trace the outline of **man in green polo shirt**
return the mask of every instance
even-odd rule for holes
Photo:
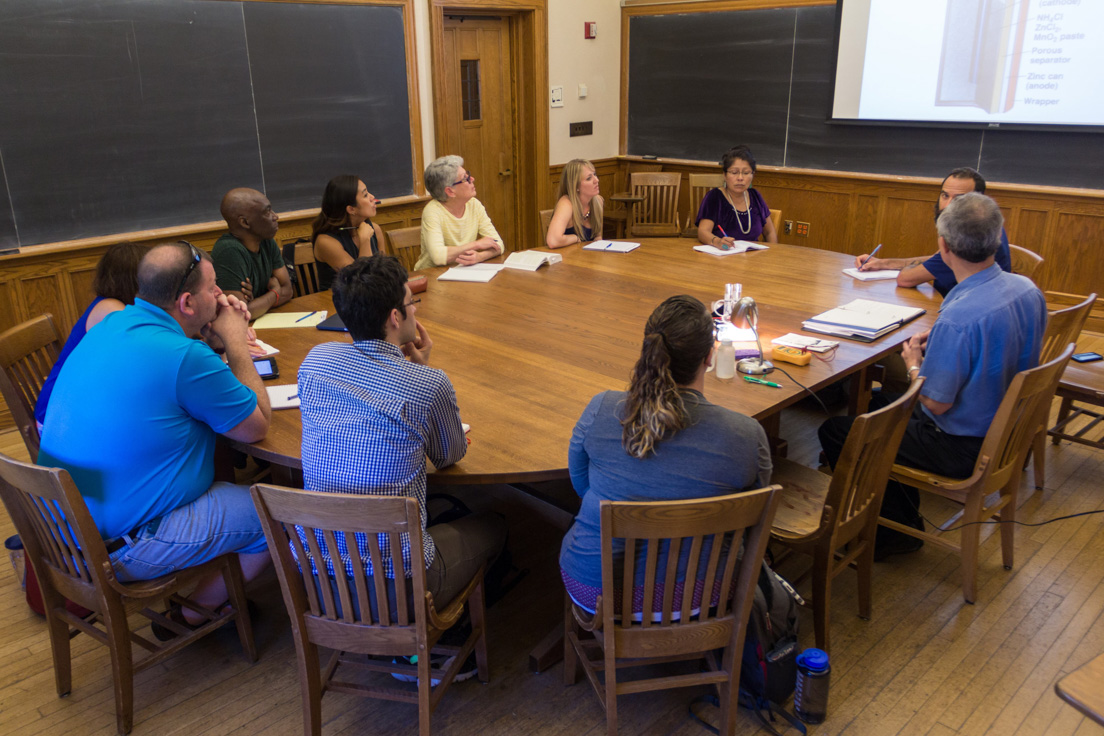
[[[223,197],[220,210],[229,227],[229,232],[218,239],[212,250],[212,259],[216,270],[218,287],[226,294],[232,294],[247,304],[249,311],[255,319],[270,309],[291,299],[293,291],[288,272],[274,237],[278,229],[278,218],[267,198],[257,190],[245,188],[234,188]]]

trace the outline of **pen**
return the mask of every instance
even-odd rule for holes
[[[859,270],[865,267],[866,263],[875,256],[882,246],[882,244],[878,244],[871,254],[867,255],[869,256],[861,262]]]
[[[293,394],[288,397],[288,400],[294,400],[299,398],[298,395],[299,394]]]
[[[727,234],[722,227],[718,223],[717,228],[721,231],[723,238],[728,238]],[[722,243],[722,250],[727,250],[731,248],[726,244]]]
[[[317,311],[313,311],[295,320],[296,323],[300,322],[312,316],[317,313]]]
[[[759,384],[777,388],[783,388],[780,384],[773,382],[749,376],[744,376],[745,381]]]

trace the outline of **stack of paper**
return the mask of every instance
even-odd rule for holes
[[[506,266],[502,264],[496,264],[479,263],[469,266],[456,266],[449,269],[438,277],[438,281],[489,282],[501,270]]]
[[[920,308],[887,304],[871,300],[857,299],[847,304],[818,315],[802,323],[805,330],[867,342],[878,338],[894,330],[925,313],[924,309]]]
[[[770,248],[766,245],[759,243],[747,241],[737,241],[728,249],[721,249],[711,245],[699,245],[694,247],[694,250],[713,255],[724,256],[736,254],[754,250],[764,250]]]
[[[855,268],[843,269],[843,273],[861,281],[866,281],[896,279],[900,271],[898,270],[883,270],[861,271]]]
[[[286,384],[288,385],[267,386],[266,390],[269,396],[271,409],[279,409],[298,408],[300,405],[297,384]]]
[[[608,252],[627,253],[640,247],[640,243],[624,241],[598,240],[582,247],[585,250],[601,251]]]
[[[772,344],[820,353],[826,352],[839,345],[838,341],[818,339],[793,333],[792,332],[772,340]]]

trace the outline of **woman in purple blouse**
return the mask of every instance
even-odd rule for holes
[[[769,208],[760,193],[751,186],[756,170],[756,164],[749,147],[741,145],[729,149],[722,158],[720,163],[724,176],[724,187],[710,190],[702,200],[697,216],[698,236],[701,243],[728,250],[736,241],[755,241],[761,237],[765,242],[777,243],[777,232],[770,218]]]

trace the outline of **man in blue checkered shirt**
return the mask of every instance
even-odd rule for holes
[[[381,255],[358,259],[337,273],[332,286],[335,308],[353,338],[353,344],[333,342],[315,346],[299,369],[298,382],[303,424],[302,455],[305,488],[314,491],[410,496],[419,500],[423,530],[426,526],[426,458],[440,469],[463,459],[467,446],[452,384],[444,372],[427,366],[433,342],[417,318],[405,268],[394,257]],[[480,565],[489,564],[502,552],[507,526],[498,514],[474,513],[453,522],[430,526],[423,538],[428,587],[441,606],[448,603],[464,588]],[[366,541],[358,534],[358,545],[368,573],[372,573]],[[351,574],[351,560],[340,535],[337,542],[347,574]],[[402,556],[408,578],[411,564],[409,542],[404,534]],[[383,547],[386,577],[394,578],[389,547]],[[333,574],[334,561],[326,558],[327,569]]]

